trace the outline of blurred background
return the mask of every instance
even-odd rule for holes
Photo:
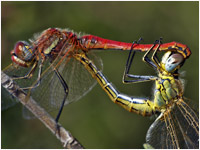
[[[38,33],[50,27],[68,28],[78,32],[86,33],[114,40],[126,42],[133,42],[141,37],[145,38],[143,43],[151,43],[163,36],[163,42],[169,42],[176,41],[188,45],[192,51],[192,55],[186,62],[180,71],[187,71],[184,77],[185,81],[185,96],[198,104],[199,98],[199,15],[199,2],[1,2],[1,65],[2,69],[11,63],[10,52],[17,41],[22,40],[28,41],[28,39],[33,38],[33,33]],[[85,148],[119,148],[143,148],[142,146],[145,141],[145,136],[147,131],[153,120],[147,117],[143,117],[133,113],[130,113],[113,103],[98,84],[89,93],[78,101],[66,106],[60,118],[60,123],[76,137]],[[27,120],[23,119],[21,109],[21,104],[17,104],[16,106],[6,110],[1,113],[1,138],[2,148],[62,148],[60,142],[43,125],[39,120]],[[134,96],[152,98],[152,94],[153,82],[128,85],[122,84],[122,77],[128,55],[128,52],[116,51],[103,51],[96,54],[102,58],[104,66],[103,72],[114,85],[123,93]],[[132,73],[140,75],[156,75],[152,69],[142,62],[143,53],[138,53],[134,60],[133,71]],[[3,92],[1,99],[6,99]]]

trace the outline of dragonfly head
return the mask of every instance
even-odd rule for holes
[[[34,60],[34,57],[33,50],[29,45],[27,42],[23,41],[20,41],[16,43],[14,50],[11,51],[11,56],[12,54],[11,58],[14,63],[22,67],[29,67],[33,64]]]
[[[173,73],[179,69],[184,63],[185,60],[182,54],[173,52],[174,51],[170,51],[166,52],[162,58],[161,64],[162,68],[166,70],[168,72]]]

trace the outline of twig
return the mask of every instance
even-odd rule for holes
[[[59,124],[59,130],[56,128],[58,127],[56,122],[55,121],[44,109],[39,106],[35,100],[31,97],[27,98],[29,99],[27,101],[26,93],[22,90],[20,88],[13,80],[2,71],[1,72],[1,83],[4,88],[12,95],[15,97],[41,121],[62,143],[64,148],[75,149],[83,149],[83,146],[72,136],[70,132],[66,130]]]

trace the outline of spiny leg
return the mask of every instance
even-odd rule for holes
[[[138,43],[143,39],[141,38],[137,41],[139,42],[135,42],[135,40],[133,43],[130,51],[129,54],[126,64],[125,69],[122,80],[123,83],[130,83],[143,82],[153,80],[157,79],[156,78],[155,76],[149,76],[135,75],[129,74],[129,71],[132,64],[133,58],[135,54],[135,51],[132,50],[134,44],[136,43],[140,44]],[[127,80],[126,77],[133,78],[135,79],[133,80]],[[152,49],[154,46],[151,48]],[[132,52],[132,57],[131,55]]]

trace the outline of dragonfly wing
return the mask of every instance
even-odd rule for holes
[[[38,76],[39,71],[39,67],[37,67],[32,77],[28,79],[18,79],[14,81],[21,87],[34,87],[30,90],[26,90],[28,95],[27,100],[30,95],[45,109],[49,112],[56,109],[60,108],[62,102],[65,94],[64,89],[59,79],[53,70],[56,67],[57,69],[69,87],[69,91],[65,105],[74,101],[80,100],[79,99],[86,94],[95,86],[96,82],[91,76],[85,68],[76,60],[72,57],[62,57],[60,53],[56,59],[51,65],[48,60],[45,61],[42,68],[42,72],[40,85],[36,87],[35,86]],[[26,68],[18,67],[12,65],[4,71],[5,73],[12,77],[18,77],[25,76],[30,70],[30,68]],[[88,53],[89,56],[94,62],[98,67],[102,69],[102,62],[100,58],[96,56],[92,53]],[[10,101],[13,103],[9,103],[8,99],[7,101],[3,101],[3,105],[5,109],[9,106],[14,105],[15,100]],[[25,118],[33,118],[29,115],[28,111],[24,111]],[[64,58],[60,66],[58,67],[55,65],[63,58]]]
[[[72,57],[69,61],[65,60],[64,59],[63,63],[58,69],[59,73],[60,72],[67,84],[69,89],[69,92],[65,104],[67,104],[78,100],[85,95],[95,86],[97,82],[92,77],[88,71],[86,70],[82,64]],[[61,99],[60,95],[61,90],[57,90],[63,88],[57,78],[53,83],[52,81],[53,88],[51,88],[52,92],[51,93],[51,102],[58,105],[59,108],[63,99],[63,96]],[[102,63],[101,59],[92,53],[88,53],[89,57],[102,69]],[[57,100],[58,101],[57,97],[60,97],[59,100],[60,101],[58,104]]]
[[[43,74],[41,76],[41,81],[39,86],[26,91],[28,95],[27,100],[30,95],[35,100],[45,109],[49,112],[56,109],[59,109],[63,100],[65,94],[64,89],[59,79],[53,70],[56,65],[56,63],[51,64],[50,65],[48,61],[45,61],[42,69]],[[62,62],[62,64],[57,68],[61,75],[64,79],[69,87],[69,91],[65,105],[71,102],[79,100],[80,98],[86,94],[95,86],[96,82],[82,65],[76,60],[71,57],[70,60],[67,56]],[[21,87],[28,87],[33,86],[37,83],[36,81],[38,77],[38,73],[39,71],[38,66],[33,75],[30,79],[19,79],[14,81]],[[20,76],[24,76],[25,75],[29,72],[30,68],[23,68],[19,67],[17,68],[14,66],[12,66],[5,70],[5,73],[12,77]],[[102,69],[102,62],[100,58],[91,53],[92,54],[88,54],[91,59],[95,61],[94,62],[98,67]],[[12,103],[8,103],[9,101],[7,100],[2,102],[5,109],[9,106],[15,105],[16,101],[11,99]],[[32,118],[32,117],[28,111],[24,111],[25,113],[24,114],[25,118]],[[63,57],[59,57],[56,61],[58,62]]]
[[[51,92],[52,85],[51,83],[56,79],[55,74],[52,67],[49,67],[49,62],[45,62],[45,63],[43,66],[43,74],[42,74],[39,86],[36,87],[29,90],[26,90],[27,94],[27,101],[30,95],[42,108],[43,108],[47,111],[50,112],[56,109],[56,107],[52,104],[51,103]],[[23,110],[23,114],[24,118],[29,119],[30,119],[34,118],[32,114],[25,108]],[[38,67],[32,78],[36,78],[35,79],[32,83],[31,86],[33,86],[37,83],[38,71]],[[62,96],[64,95],[64,91],[63,88],[59,90],[63,92],[62,94],[61,92]],[[26,81],[26,80],[24,81],[25,83]],[[28,80],[30,79],[26,79]]]
[[[167,131],[166,125],[165,124],[165,120],[164,122],[163,117],[164,117],[162,113],[161,113],[159,117],[154,121],[150,127],[147,132],[146,138],[146,142],[147,144],[153,146],[151,147],[158,149],[156,148],[162,149],[167,148],[169,144],[172,144],[168,142],[172,141],[170,140],[165,140],[171,138]],[[160,119],[161,117],[162,119]]]
[[[176,103],[175,116],[179,127],[179,131],[182,136],[183,137],[181,141],[179,141],[180,145],[184,146],[183,147],[183,148],[187,148],[192,149],[199,148],[199,119],[197,115],[193,109],[185,102],[181,99]]]
[[[176,128],[173,116],[171,111],[167,111],[163,113],[161,113],[161,114],[154,122],[150,127],[148,130],[146,137],[146,142],[154,148],[159,149],[175,149],[179,148],[178,137],[177,138]]]
[[[152,125],[150,127],[147,133],[146,140],[146,142],[150,145],[155,148],[168,148],[172,149],[183,148],[198,148],[199,146],[199,123],[198,125],[199,120],[195,112],[181,99],[179,99],[174,105],[172,109],[167,109],[160,117],[156,119]]]

